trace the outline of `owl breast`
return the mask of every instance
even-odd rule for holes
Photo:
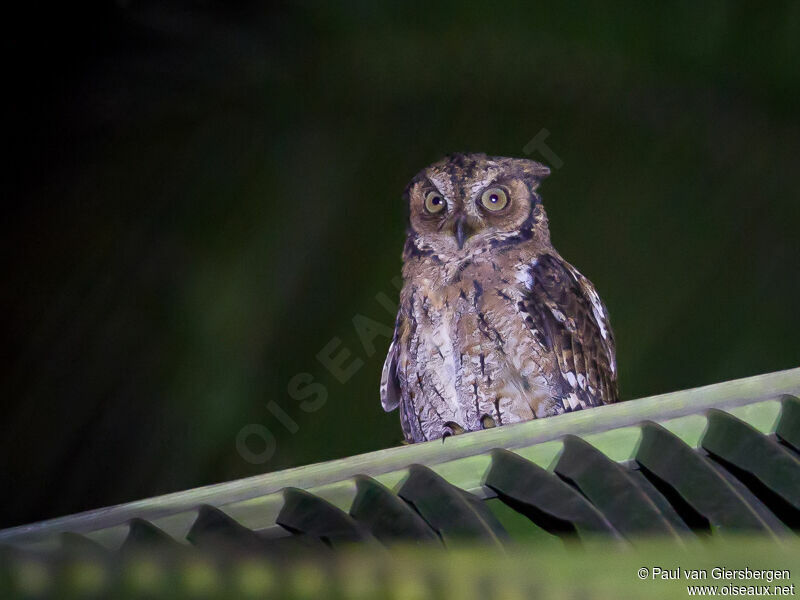
[[[553,413],[550,373],[558,369],[553,359],[529,328],[520,310],[527,277],[522,269],[516,277],[502,277],[490,262],[472,262],[452,270],[438,268],[429,275],[424,271],[406,282],[401,297],[405,319],[400,325],[398,375],[402,397],[407,401],[402,411],[404,428],[413,440],[434,439],[446,435],[527,420]]]

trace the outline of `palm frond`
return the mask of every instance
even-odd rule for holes
[[[270,554],[287,547],[287,537],[303,548],[338,547],[352,542],[443,541],[448,547],[468,539],[503,546],[530,535],[526,528],[587,539],[599,534],[618,540],[632,540],[643,535],[662,535],[674,541],[692,531],[701,535],[747,530],[777,541],[798,525],[800,502],[800,461],[798,457],[800,368],[457,436],[440,441],[405,446],[168,495],[1,531],[0,543],[34,550],[61,547],[63,533],[78,534],[114,552],[128,539],[127,547],[165,538],[206,548],[223,547]]]

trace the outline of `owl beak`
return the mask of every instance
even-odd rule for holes
[[[455,223],[455,235],[459,250],[462,249],[467,238],[472,233],[472,229],[467,221],[467,217],[462,215],[458,217]]]

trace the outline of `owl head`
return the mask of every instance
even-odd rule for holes
[[[434,253],[439,257],[465,258],[486,248],[537,239],[543,243],[550,244],[546,216],[536,189],[542,179],[551,173],[549,168],[533,160],[499,157],[490,157],[483,154],[452,154],[424,169],[413,178],[406,190],[409,212],[409,228],[406,252]]]

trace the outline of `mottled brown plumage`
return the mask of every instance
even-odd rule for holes
[[[405,439],[414,442],[562,413],[617,401],[617,379],[614,340],[606,310],[592,284],[558,254],[551,244],[547,218],[536,189],[550,169],[534,161],[473,154],[453,154],[421,171],[407,187],[410,221],[404,252],[403,285],[394,336],[383,371],[380,396],[385,410],[399,408]]]

